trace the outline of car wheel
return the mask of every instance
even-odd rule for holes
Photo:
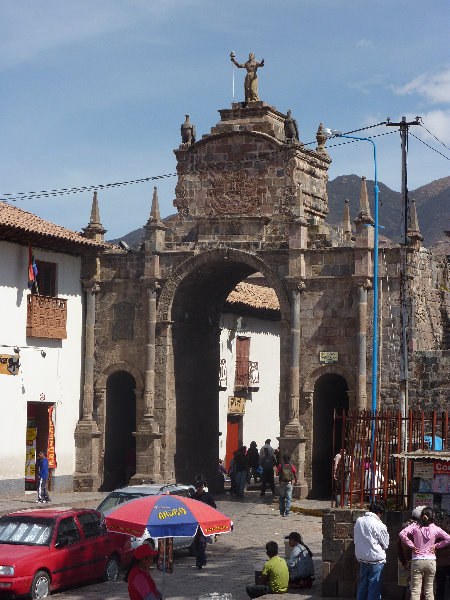
[[[36,599],[45,598],[49,596],[50,592],[50,577],[47,572],[40,570],[34,575],[30,591],[31,598]]]
[[[102,576],[103,581],[116,581],[118,577],[120,566],[119,559],[114,555],[109,557],[106,565],[104,570],[103,577]]]

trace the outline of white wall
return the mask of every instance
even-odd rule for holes
[[[25,441],[27,418],[27,402],[39,402],[45,395],[45,402],[55,403],[54,415],[55,429],[55,447],[58,466],[55,472],[56,477],[70,476],[74,473],[75,459],[74,430],[79,417],[82,340],[82,293],[80,279],[81,258],[58,252],[52,252],[33,247],[35,259],[57,263],[57,297],[67,298],[67,339],[63,340],[30,337],[26,338],[28,262],[28,247],[13,243],[0,241],[0,305],[2,313],[0,329],[0,354],[14,354],[13,347],[20,347],[20,368],[18,376],[0,375],[0,451],[1,459],[0,480],[24,479]],[[41,354],[41,349],[46,353],[45,359]]]
[[[227,417],[228,407],[228,396],[234,396],[235,363],[236,349],[236,335],[250,337],[250,361],[258,361],[259,371],[259,391],[253,391],[246,401],[246,410],[243,419],[243,444],[249,447],[251,441],[256,441],[259,449],[264,443],[265,439],[270,438],[274,447],[278,445],[277,438],[280,434],[279,409],[280,357],[280,322],[260,319],[244,316],[241,321],[243,327],[236,332],[237,315],[229,313],[223,313],[221,317],[220,358],[225,358],[227,363],[227,389],[219,391],[219,429],[222,433],[219,442],[219,457],[224,459],[226,450]]]

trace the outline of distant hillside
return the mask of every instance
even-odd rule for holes
[[[409,198],[415,200],[418,215],[419,227],[424,239],[424,245],[428,247],[434,246],[445,238],[444,230],[450,230],[450,176],[432,182],[415,190],[409,191]],[[355,218],[358,212],[361,187],[361,178],[355,175],[339,176],[327,184],[329,213],[327,221],[331,223],[340,224],[344,213],[345,199],[349,200],[351,221]],[[379,181],[379,223],[385,228],[379,232],[395,242],[400,242],[402,233],[401,216],[401,206],[402,198],[400,192],[395,192]],[[373,190],[374,184],[373,180],[367,180],[367,188],[371,210],[373,216]]]
[[[409,198],[415,200],[417,209],[420,230],[426,247],[433,247],[445,238],[444,230],[450,230],[450,176],[435,181],[409,192]],[[345,198],[349,200],[351,221],[355,218],[359,210],[359,203],[361,187],[361,177],[354,175],[345,175],[328,182],[327,188],[329,212],[327,222],[341,225],[345,203]],[[385,227],[379,233],[395,242],[400,242],[402,233],[401,222],[401,194],[392,190],[379,181],[379,224]],[[144,228],[139,228],[119,238],[109,241],[117,244],[121,240],[125,241],[131,248],[140,243],[144,234]],[[370,205],[373,216],[373,181],[367,179],[367,186]],[[173,215],[162,220],[169,226]]]

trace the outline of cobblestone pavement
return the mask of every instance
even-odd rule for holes
[[[214,592],[227,592],[232,594],[233,600],[248,600],[244,587],[254,581],[254,564],[266,562],[265,543],[270,540],[276,541],[280,548],[280,555],[284,555],[284,536],[295,530],[301,532],[305,541],[313,551],[316,569],[316,579],[311,590],[297,590],[288,593],[282,597],[306,600],[321,597],[321,545],[322,537],[320,517],[293,511],[286,519],[280,516],[277,507],[270,494],[261,499],[257,491],[246,492],[244,499],[235,499],[227,495],[217,498],[217,505],[219,510],[233,519],[235,531],[220,536],[217,542],[207,546],[208,564],[201,572],[195,568],[194,559],[185,552],[176,553],[174,564],[174,574],[165,574],[164,581],[165,597],[172,600],[196,600],[202,594]],[[127,587],[123,581],[107,583],[96,583],[92,585],[86,585],[52,594],[53,600],[128,600]],[[52,498],[55,504],[96,506],[103,494],[76,494],[56,495]],[[293,507],[303,507],[309,509],[328,508],[330,503],[319,503],[311,501],[298,501],[293,503]],[[153,570],[153,574],[159,588],[163,587],[162,574]],[[29,499],[15,499],[24,508],[32,505]],[[4,512],[8,501],[0,502],[0,511]],[[275,595],[268,595],[267,600],[280,597]],[[17,510],[9,501],[9,510]]]

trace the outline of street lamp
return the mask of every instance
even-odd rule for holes
[[[342,134],[340,131],[324,128],[324,132],[327,138],[339,137],[370,142],[373,146],[374,162],[374,250],[373,277],[374,281],[373,286],[374,291],[373,312],[373,344],[372,367],[372,411],[375,412],[377,407],[377,383],[378,361],[378,269],[378,195],[379,191],[377,183],[377,171],[376,148],[374,141],[370,138],[364,137],[359,137]]]

